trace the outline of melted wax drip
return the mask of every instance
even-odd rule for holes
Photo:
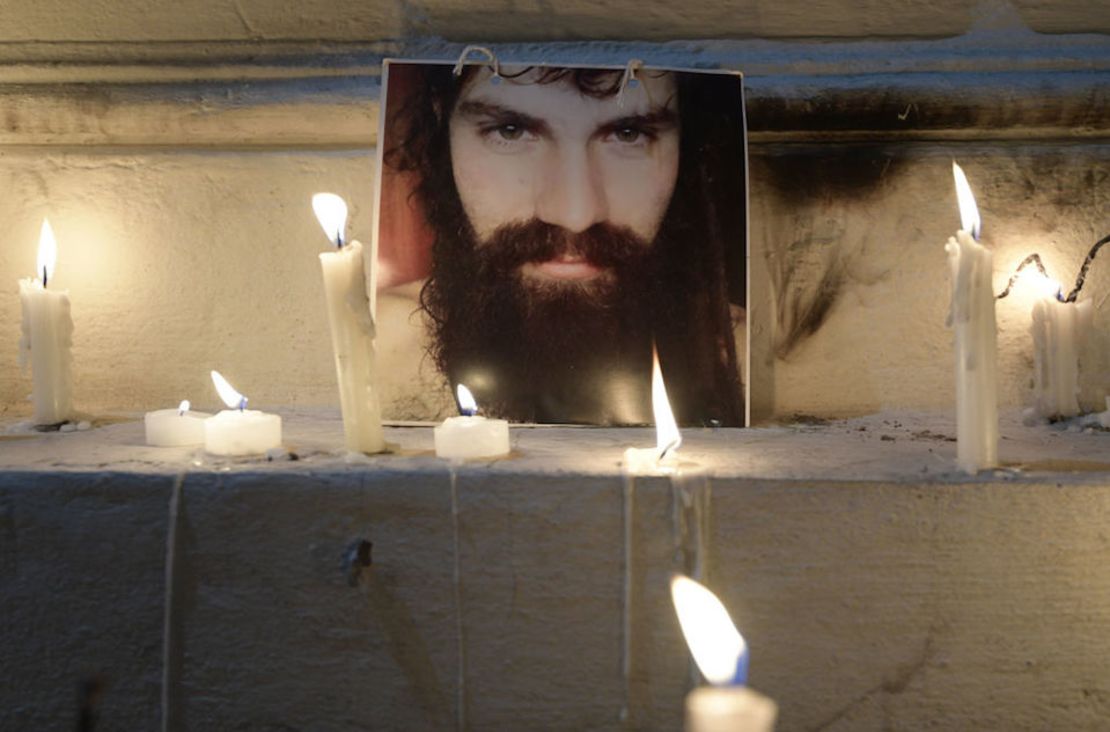
[[[453,549],[454,564],[453,569],[453,587],[456,621],[457,657],[457,692],[456,709],[457,713],[456,728],[461,731],[466,728],[466,703],[465,646],[463,628],[459,526],[459,507],[457,487],[457,476],[454,466],[449,466]]]

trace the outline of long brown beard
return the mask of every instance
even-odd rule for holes
[[[518,421],[605,424],[640,424],[650,422],[651,308],[657,289],[651,265],[651,244],[625,228],[600,223],[578,235],[538,220],[501,226],[487,241],[477,242],[468,224],[461,225],[451,256],[438,252],[422,299],[435,324],[432,355],[451,383],[466,383],[486,412]],[[525,263],[547,261],[572,251],[606,272],[588,281],[541,280],[520,275]]]

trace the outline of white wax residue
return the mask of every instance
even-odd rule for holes
[[[453,466],[449,466],[452,528],[454,565],[453,570],[453,585],[456,622],[457,654],[457,701],[456,706],[458,730],[466,730],[465,644],[463,630],[460,545],[459,534],[459,506],[457,488],[457,475]]]
[[[622,661],[621,665],[624,684],[624,700],[619,719],[623,722],[629,719],[630,712],[631,682],[630,678],[631,666],[631,613],[632,591],[632,559],[634,491],[634,476],[626,471],[623,478],[622,503],[623,539],[622,623]]]

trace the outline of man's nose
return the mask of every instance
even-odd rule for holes
[[[606,220],[608,213],[607,199],[599,167],[588,145],[571,150],[565,148],[554,150],[545,162],[536,196],[535,208],[537,218],[547,223],[559,226],[573,233],[581,233],[597,223]]]

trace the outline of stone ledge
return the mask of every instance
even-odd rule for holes
[[[1099,35],[1046,36],[1018,30],[973,33],[944,40],[830,42],[736,41],[687,41],[652,44],[598,42],[494,45],[501,59],[571,63],[623,64],[631,57],[666,66],[741,69],[747,78],[749,122],[753,142],[834,140],[1106,138],[1109,121],[1097,112],[1108,104],[1105,79],[1110,70],[1110,37]],[[151,44],[112,49],[97,44],[0,51],[0,98],[8,111],[0,121],[0,145],[102,145],[123,146],[364,148],[376,145],[380,62],[385,57],[455,59],[463,45],[433,41],[359,44]]]
[[[1106,451],[1110,433],[1096,427],[1022,424],[1016,411],[1006,412],[1001,419],[1000,469],[970,477],[955,469],[955,426],[951,415],[893,411],[849,419],[832,420],[800,418],[792,424],[744,429],[685,429],[680,453],[684,464],[718,480],[762,480],[792,482],[901,482],[907,485],[1065,481],[1070,484],[1104,484],[1110,474]],[[285,446],[299,459],[268,461],[263,458],[218,458],[193,448],[156,448],[144,446],[142,422],[129,417],[102,420],[103,426],[84,432],[28,433],[19,425],[0,438],[0,462],[8,474],[46,472],[97,474],[101,472],[156,474],[289,474],[397,472],[435,477],[450,473],[447,462],[434,457],[430,427],[388,427],[387,439],[394,447],[393,454],[346,457],[342,450],[342,425],[337,413],[330,410],[283,410]],[[648,447],[654,443],[654,432],[647,428],[605,428],[514,425],[511,430],[513,453],[509,458],[460,465],[455,469],[460,475],[474,472],[525,477],[541,475],[620,477],[623,451],[629,447]]]
[[[19,674],[0,690],[0,727],[39,728],[72,718],[74,685],[93,675],[107,682],[100,716],[106,727],[154,728],[159,724],[165,598],[169,597],[171,728],[451,729],[461,691],[466,722],[473,729],[516,729],[524,718],[535,729],[620,729],[617,717],[626,693],[621,673],[624,484],[615,463],[623,446],[648,443],[648,430],[514,429],[517,457],[457,470],[463,658],[458,657],[453,579],[452,478],[444,464],[427,455],[429,429],[390,429],[406,453],[349,466],[326,448],[339,440],[338,418],[288,414],[289,442],[303,454],[298,463],[223,462],[192,465],[190,451],[157,451],[137,445],[141,426],[133,422],[0,444],[0,585],[7,613],[0,649]],[[781,704],[781,729],[855,730],[939,725],[953,729],[1082,728],[1105,711],[1090,699],[1106,698],[1110,578],[1104,517],[1110,506],[1110,472],[1069,473],[1048,458],[1096,462],[1110,435],[1004,426],[1003,456],[1037,459],[1049,468],[970,479],[942,473],[950,458],[942,419],[889,414],[848,421],[739,432],[688,433],[687,459],[713,465],[712,481],[637,478],[632,506],[632,669],[627,694],[638,729],[677,729],[689,665],[666,594],[667,577],[691,560],[678,490],[711,490],[705,543],[710,581],[730,607],[753,649],[752,683]],[[372,541],[374,563],[350,586],[338,560],[357,538]],[[171,514],[177,519],[172,590],[166,594],[164,563]],[[175,484],[180,487],[179,511],[169,512]]]

